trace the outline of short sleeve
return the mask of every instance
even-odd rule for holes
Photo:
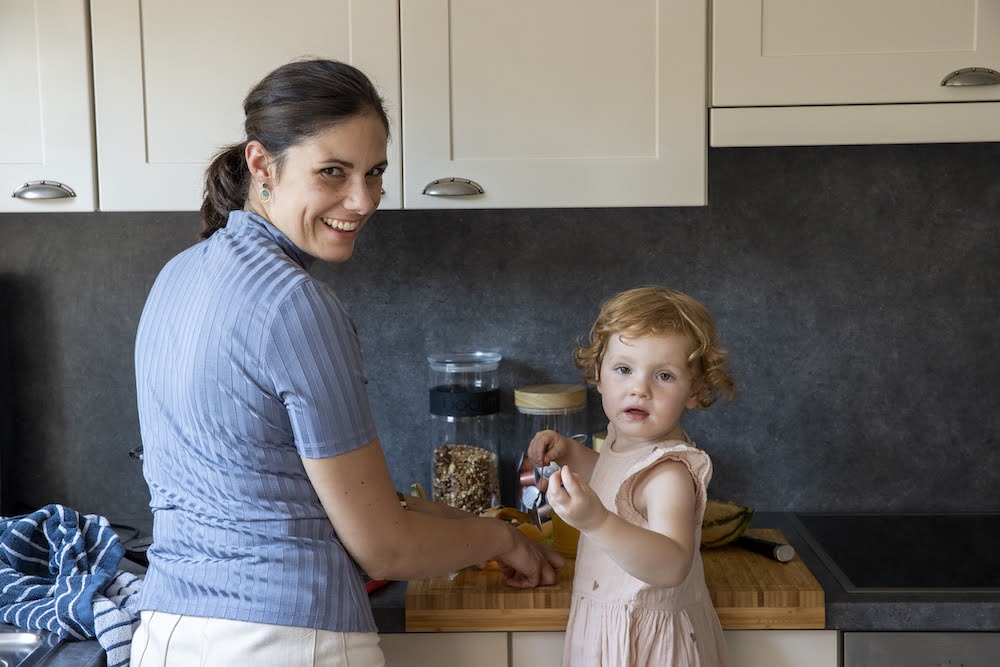
[[[269,330],[270,338],[266,362],[270,369],[277,393],[285,405],[299,455],[308,458],[321,458],[351,451],[375,439],[376,431],[368,399],[360,342],[353,322],[329,286],[308,280],[288,294],[276,311]]]
[[[679,444],[663,448],[656,448],[629,469],[615,497],[615,510],[621,517],[634,523],[644,522],[645,518],[637,509],[634,501],[635,489],[643,473],[661,462],[671,460],[682,462],[688,469],[695,484],[696,498],[696,514],[700,519],[703,515],[707,501],[707,490],[713,471],[711,460],[707,453],[702,450],[686,444]]]

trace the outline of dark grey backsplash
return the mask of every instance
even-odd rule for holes
[[[997,452],[1000,362],[1000,144],[711,150],[709,204],[706,208],[574,209],[380,212],[366,230],[350,263],[317,266],[316,274],[333,285],[355,318],[363,342],[372,404],[396,486],[430,482],[427,404],[428,352],[485,349],[502,352],[503,466],[506,500],[513,501],[514,469],[526,443],[514,441],[513,388],[525,384],[579,381],[569,357],[574,341],[586,335],[601,299],[639,284],[665,284],[691,293],[714,312],[741,391],[733,402],[689,415],[687,429],[716,462],[710,494],[766,510],[1000,511],[1000,456]],[[148,496],[138,465],[127,454],[139,441],[133,386],[132,338],[146,294],[162,263],[195,240],[198,225],[195,213],[0,215],[0,310],[11,350],[10,375],[3,378],[15,427],[2,482],[21,510],[56,501],[118,520],[145,520]],[[598,396],[590,391],[591,431],[605,427]]]

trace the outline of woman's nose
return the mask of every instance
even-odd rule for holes
[[[363,179],[352,181],[347,199],[345,201],[345,207],[352,211],[363,215],[367,215],[374,211],[378,203],[368,186],[368,183]]]

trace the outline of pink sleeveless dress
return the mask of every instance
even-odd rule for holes
[[[690,572],[682,584],[672,589],[652,586],[628,574],[600,549],[581,536],[574,575],[573,594],[564,650],[563,667],[727,667],[729,658],[721,626],[706,585],[700,552],[696,550]],[[634,488],[641,472],[665,460],[679,460],[688,467],[696,486],[696,510],[698,518],[696,544],[700,543],[701,526],[712,469],[711,458],[703,451],[679,440],[667,441],[626,453],[614,452],[614,429],[609,424],[609,433],[589,482],[606,507],[631,523],[647,528],[646,519],[638,512],[633,501]]]

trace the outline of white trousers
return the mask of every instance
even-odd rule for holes
[[[252,665],[266,665],[280,667],[385,667],[377,633],[342,633],[313,629],[171,614],[163,612],[142,611],[140,624],[132,639],[130,667],[248,667]]]

